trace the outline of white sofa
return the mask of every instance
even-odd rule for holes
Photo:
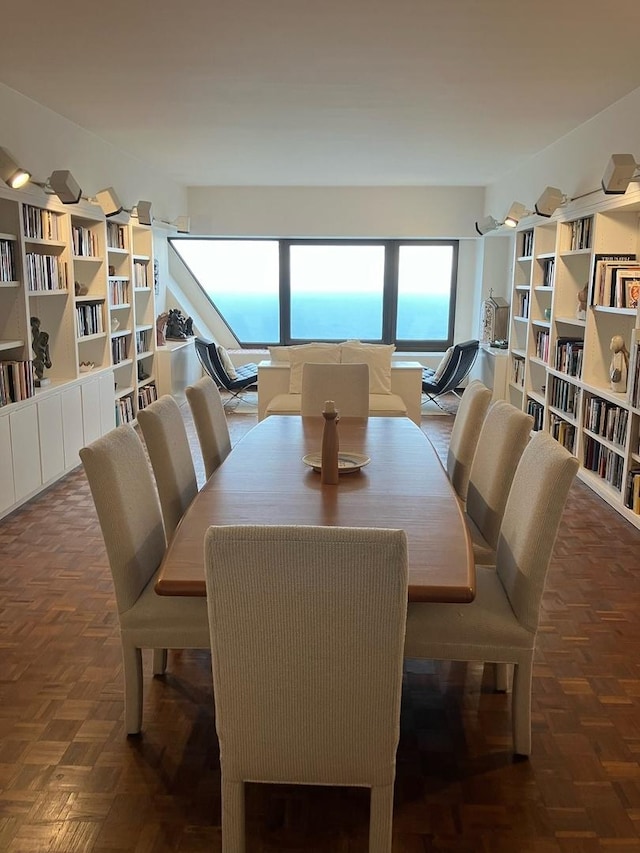
[[[291,362],[286,360],[289,351],[303,348],[275,348],[271,354],[278,356],[280,360],[268,359],[258,363],[258,416],[260,421],[269,415],[286,414],[299,414],[301,410],[301,395],[298,387],[291,383]],[[422,393],[422,365],[417,362],[392,361],[389,352],[390,372],[390,386],[387,393],[370,393],[370,416],[409,416],[415,423],[420,424]],[[363,350],[362,361],[366,361],[366,346]],[[372,391],[380,390],[372,383]],[[328,360],[340,360],[335,355]],[[309,360],[323,360],[317,357]]]

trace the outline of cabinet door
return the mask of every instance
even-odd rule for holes
[[[12,448],[10,430],[10,420],[9,416],[2,416],[0,419],[0,513],[12,505],[15,500],[12,455]]]
[[[79,451],[84,444],[83,417],[81,394],[80,386],[75,386],[61,393],[61,400],[63,431],[64,461],[65,469],[68,470],[78,465],[79,461]]]
[[[9,415],[15,492],[15,500],[19,501],[37,490],[42,483],[41,476],[40,451],[39,443],[37,406],[35,402],[14,412]]]
[[[100,396],[100,386],[97,378],[82,384],[82,412],[83,422],[84,444],[87,445],[99,438],[102,434],[101,419]]]
[[[55,394],[37,402],[40,453],[42,482],[45,484],[62,474],[64,469],[63,425],[62,421],[61,398],[60,394]]]
[[[115,399],[113,374],[110,372],[101,376],[99,380],[100,388],[101,435],[103,435],[115,427]]]

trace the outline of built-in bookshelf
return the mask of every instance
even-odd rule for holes
[[[151,229],[129,221],[125,214],[107,220],[99,206],[84,201],[68,206],[33,185],[18,191],[0,187],[0,517],[79,464],[78,450],[121,422],[134,420],[139,409],[157,396],[155,381],[155,311],[153,281],[153,243]],[[39,384],[33,370],[32,328],[46,334],[49,367],[44,369],[43,381]]]
[[[508,401],[534,416],[534,429],[545,429],[579,458],[581,465],[579,476],[630,521],[640,528],[640,498],[634,499],[634,490],[640,492],[640,315],[637,302],[640,288],[640,192],[633,190],[620,199],[602,196],[595,200],[579,202],[571,209],[560,208],[551,218],[527,217],[515,233],[509,352],[511,371],[507,392]],[[622,337],[629,355],[628,374],[624,383],[611,382],[611,339],[617,335]]]

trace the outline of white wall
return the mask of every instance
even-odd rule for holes
[[[535,202],[546,186],[556,186],[571,198],[595,191],[592,199],[605,198],[600,189],[602,176],[612,153],[631,153],[640,161],[640,87],[587,122],[530,159],[518,169],[503,177],[487,188],[485,213],[499,219],[503,218],[513,200],[521,201],[532,211]],[[539,107],[542,122],[544,119],[544,105]]]
[[[187,211],[187,196],[185,188],[158,173],[143,163],[57,114],[0,83],[0,113],[1,119],[0,146],[8,150],[23,168],[28,169],[37,180],[44,182],[55,169],[69,169],[82,188],[84,195],[91,196],[104,187],[113,186],[125,207],[132,208],[140,198],[152,201],[154,218],[172,220]]]

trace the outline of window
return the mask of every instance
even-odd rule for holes
[[[457,269],[457,241],[270,239],[236,239],[182,237],[169,239],[171,244],[242,346],[353,339],[396,344],[398,349],[440,350],[452,345]]]

